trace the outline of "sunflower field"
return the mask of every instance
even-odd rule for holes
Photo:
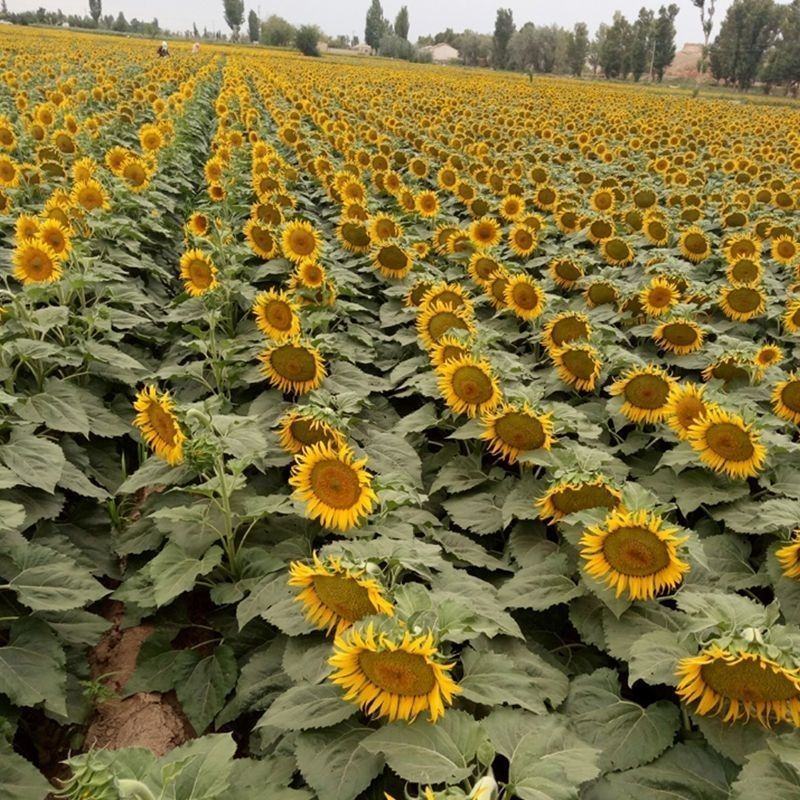
[[[800,416],[800,106],[685,96],[653,89],[381,61],[313,58],[259,48],[175,44],[171,58],[157,58],[151,41],[16,28],[0,32],[0,797],[6,800],[467,800],[798,800],[800,791]]]

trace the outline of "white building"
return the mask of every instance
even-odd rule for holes
[[[459,51],[447,43],[442,42],[437,44],[424,46],[419,49],[422,52],[430,53],[434,63],[443,64],[459,60]]]

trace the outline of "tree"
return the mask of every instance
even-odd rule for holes
[[[308,25],[303,25],[297,31],[295,42],[296,46],[300,52],[307,56],[320,56],[318,45],[320,35],[320,31],[316,26]]]
[[[511,9],[498,9],[496,17],[493,39],[493,65],[495,68],[504,69],[508,61],[508,46],[515,29],[513,19],[513,15]]]
[[[477,66],[487,63],[492,51],[492,37],[486,34],[480,34],[470,30],[465,30],[462,34],[457,37],[454,45],[459,52],[462,63],[467,66]]]
[[[124,32],[128,30],[129,26],[123,12],[120,11],[114,22],[112,26],[112,30],[119,32]]]
[[[608,30],[608,25],[601,23],[598,27],[594,38],[590,44],[588,49],[587,60],[592,70],[592,74],[596,75],[597,71],[601,64],[601,54],[604,48]]]
[[[251,9],[248,16],[248,33],[250,42],[258,42],[260,37],[260,21],[256,12]]]
[[[700,11],[701,25],[703,32],[704,40],[698,72],[693,93],[694,98],[698,96],[700,89],[700,83],[707,70],[709,49],[708,44],[713,26],[713,19],[715,8],[715,0],[692,0],[693,5]]]
[[[760,70],[760,76],[765,85],[765,91],[769,92],[772,85],[784,83],[787,94],[791,90],[796,96],[800,82],[800,0],[794,0],[790,4],[778,7],[779,19],[779,36],[774,47],[769,50]]]
[[[244,0],[223,0],[224,12],[225,19],[232,32],[232,41],[238,41],[239,35],[239,31],[244,21]]]
[[[643,74],[648,71],[653,41],[654,12],[643,7],[633,25],[630,54],[630,68],[634,81],[638,82]]]
[[[580,22],[575,24],[573,31],[568,34],[567,45],[567,60],[569,69],[572,74],[577,77],[581,76],[587,58],[589,47],[588,28],[585,23]]]
[[[614,15],[612,25],[607,28],[599,55],[599,63],[606,78],[625,78],[629,70],[629,50],[631,35],[631,25],[623,15],[617,11]]]
[[[401,39],[408,40],[409,27],[410,27],[408,10],[404,4],[400,9],[396,17],[394,27],[395,34],[401,38]]]
[[[98,27],[98,22],[101,16],[102,12],[102,0],[89,0],[89,11],[95,27]]]
[[[667,7],[662,5],[659,9],[654,28],[651,58],[651,78],[661,82],[666,69],[672,62],[676,53],[675,40],[676,31],[674,23],[679,11],[678,5],[671,4]]]
[[[365,31],[365,41],[373,50],[377,50],[379,46],[381,38],[388,32],[389,25],[383,14],[383,10],[381,5],[380,0],[372,0],[366,16]]]
[[[272,15],[262,23],[260,39],[261,43],[270,46],[290,46],[295,40],[297,31],[288,21],[276,15]]]
[[[199,37],[199,33],[197,28],[196,23],[193,22],[192,35],[194,39],[200,38]]]

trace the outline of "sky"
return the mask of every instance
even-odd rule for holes
[[[621,10],[630,21],[635,18],[641,5],[655,9],[671,0],[561,0],[557,3],[516,0],[392,0],[381,0],[386,18],[393,20],[401,5],[407,5],[411,22],[409,38],[414,42],[419,35],[433,34],[451,26],[456,32],[468,28],[481,32],[492,33],[497,6],[511,7],[517,28],[529,20],[538,25],[558,24],[570,28],[578,21],[586,22],[592,34],[601,22],[610,22],[615,10]],[[263,17],[276,13],[295,25],[309,23],[318,25],[328,35],[357,35],[363,40],[365,15],[370,0],[245,0],[246,14],[253,7]],[[103,0],[103,12],[115,15],[121,10],[129,20],[132,16],[146,21],[156,17],[162,26],[172,30],[187,30],[196,22],[198,29],[227,30],[220,0]],[[689,0],[674,0],[681,10],[676,20],[678,50],[685,42],[702,42],[698,11]],[[88,14],[88,0],[7,0],[9,11],[33,10],[41,5],[52,11],[60,8],[65,13]],[[714,36],[725,13],[732,0],[719,0],[716,10]]]

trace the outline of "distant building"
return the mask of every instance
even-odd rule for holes
[[[677,52],[672,62],[666,69],[664,75],[665,79],[688,79],[692,80],[696,79],[699,73],[699,63],[702,55],[703,45],[698,43],[686,43],[681,50]],[[707,74],[705,79],[709,81],[710,75]]]
[[[447,43],[442,42],[437,44],[424,46],[420,48],[420,52],[430,53],[433,63],[444,64],[459,60],[459,51]]]
[[[372,52],[372,48],[367,44],[362,42],[362,43],[357,44],[350,49],[359,54],[370,55]]]

